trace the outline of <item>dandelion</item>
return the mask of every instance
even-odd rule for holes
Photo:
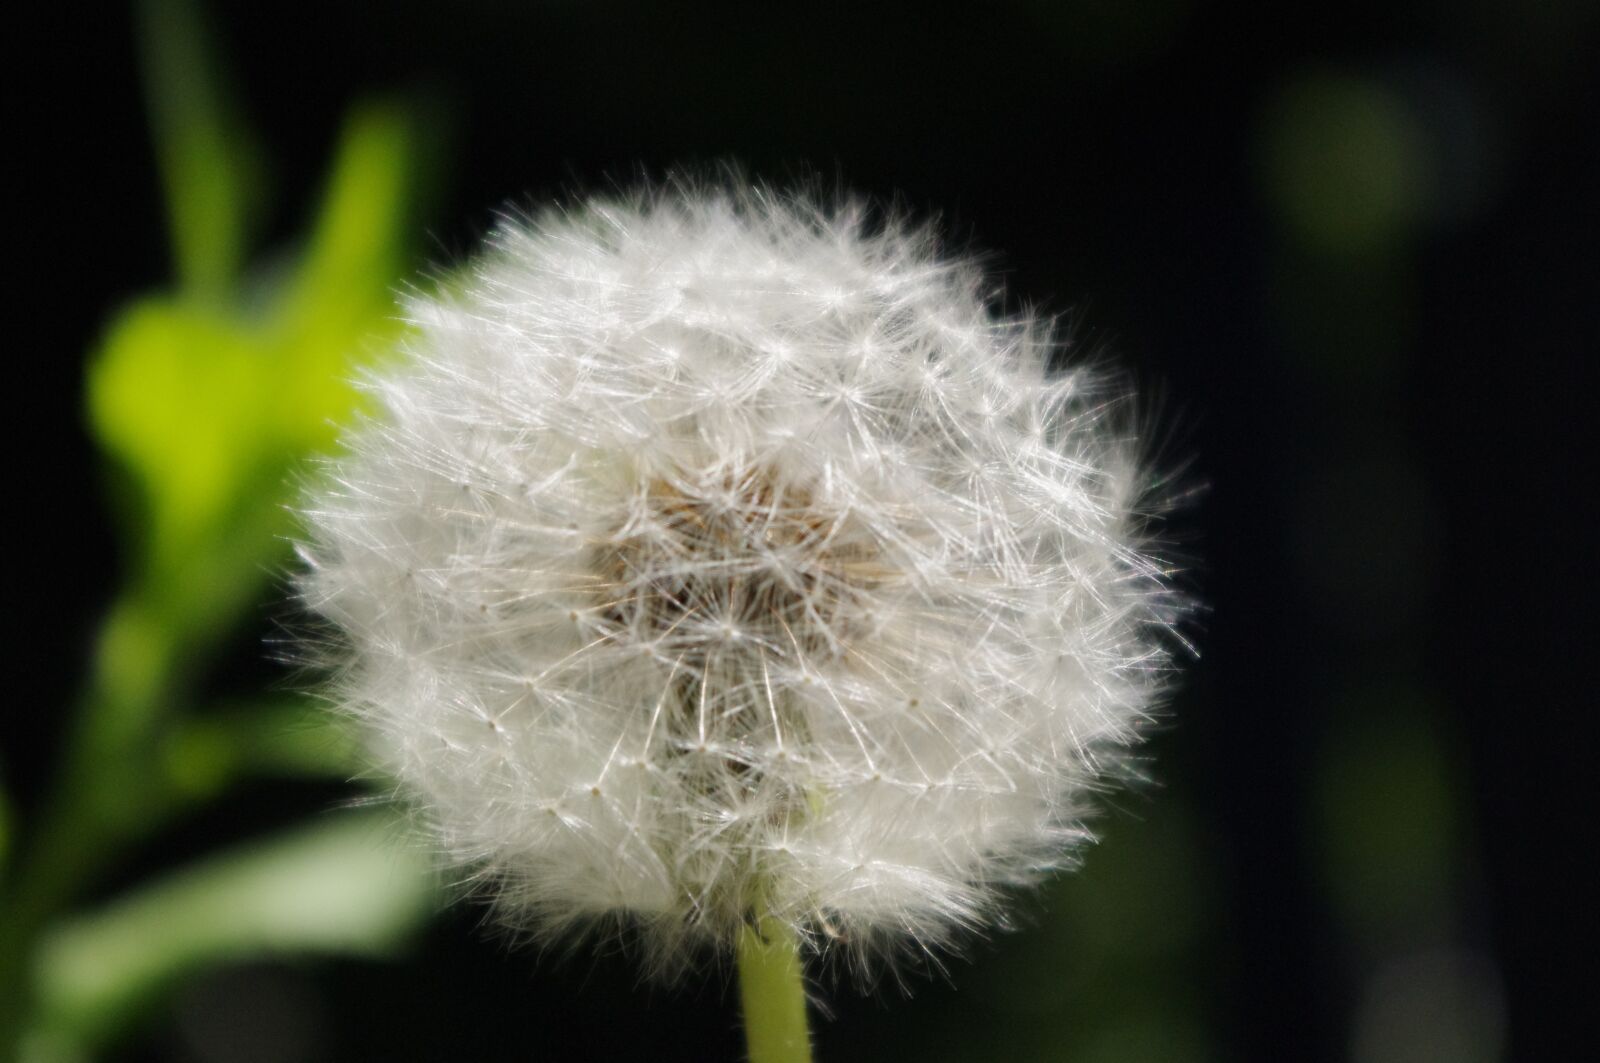
[[[337,696],[452,860],[484,878],[509,923],[546,939],[603,925],[635,927],[663,971],[706,951],[787,942],[858,961],[931,948],[1001,918],[1004,893],[1070,861],[1085,838],[1086,801],[1137,737],[1167,679],[1175,593],[1143,543],[1148,486],[1118,388],[1090,367],[1052,369],[1060,346],[1046,322],[996,312],[997,292],[973,262],[942,257],[932,232],[848,203],[831,208],[767,193],[681,186],[506,222],[467,278],[443,295],[413,299],[405,354],[369,376],[375,414],[352,429],[308,503],[303,596],[342,636]]]

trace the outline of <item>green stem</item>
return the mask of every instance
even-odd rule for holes
[[[749,1063],[810,1063],[811,1057],[803,968],[797,939],[787,926],[764,913],[755,924],[742,928],[737,945],[737,961]]]
[[[170,799],[145,747],[152,724],[167,703],[173,654],[159,627],[133,595],[115,603],[104,625],[89,683],[69,733],[60,770],[0,887],[0,1060],[13,1059],[30,1003],[30,967],[35,939],[132,840],[148,830]]]

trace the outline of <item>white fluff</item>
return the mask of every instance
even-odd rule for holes
[[[674,188],[505,224],[456,292],[412,301],[406,354],[370,376],[377,413],[354,428],[306,504],[304,599],[341,632],[339,701],[365,725],[383,765],[431,825],[451,860],[484,873],[512,924],[544,936],[615,922],[640,925],[668,966],[698,942],[727,947],[755,905],[766,906],[816,948],[844,943],[857,958],[895,944],[924,948],[1000,916],[1001,891],[1067,863],[1084,838],[1085,799],[1136,736],[1164,682],[1174,596],[1160,568],[1141,551],[1143,475],[1115,391],[1090,369],[1049,370],[1058,345],[1040,321],[996,315],[993,287],[973,264],[940,258],[929,233],[848,205],[830,209],[753,192]]]

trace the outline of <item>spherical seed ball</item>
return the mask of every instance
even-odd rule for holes
[[[414,299],[405,354],[369,377],[376,414],[353,428],[305,505],[303,598],[343,636],[337,696],[452,859],[483,874],[512,924],[545,935],[612,921],[640,925],[665,958],[696,942],[728,945],[758,905],[817,946],[931,945],[998,916],[1000,892],[1071,860],[1090,792],[1137,735],[1165,681],[1174,593],[1141,546],[1144,476],[1107,381],[1086,368],[1050,369],[1059,346],[1044,323],[996,313],[993,286],[973,264],[941,257],[929,232],[848,204],[830,208],[759,192],[675,187],[505,223],[466,280],[446,294]]]

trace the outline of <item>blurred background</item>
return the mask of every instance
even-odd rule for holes
[[[1085,867],[1019,904],[1018,923],[913,992],[827,990],[817,1059],[1194,1063],[1217,1060],[1466,1063],[1567,1058],[1594,993],[1592,881],[1579,871],[1594,840],[1592,651],[1578,584],[1589,565],[1580,434],[1594,401],[1578,380],[1599,342],[1600,24],[1593,3],[1352,3],[1327,12],[1172,0],[1000,0],[987,4],[663,4],[630,1],[153,1],[128,7],[24,4],[9,88],[11,316],[10,672],[22,680],[0,720],[0,1050],[31,1060],[195,1061],[738,1059],[742,1043],[727,979],[712,975],[676,990],[639,984],[629,957],[513,950],[470,903],[443,909],[423,865],[359,782],[347,743],[277,662],[292,478],[352,404],[343,376],[394,332],[392,292],[469,254],[500,209],[731,159],[773,182],[816,176],[942,219],[956,246],[992,251],[1015,300],[1070,319],[1080,353],[1112,353],[1149,397],[1157,451],[1202,491],[1170,530],[1209,609],[1192,631],[1200,652],[1149,751],[1151,781],[1113,798]]]

